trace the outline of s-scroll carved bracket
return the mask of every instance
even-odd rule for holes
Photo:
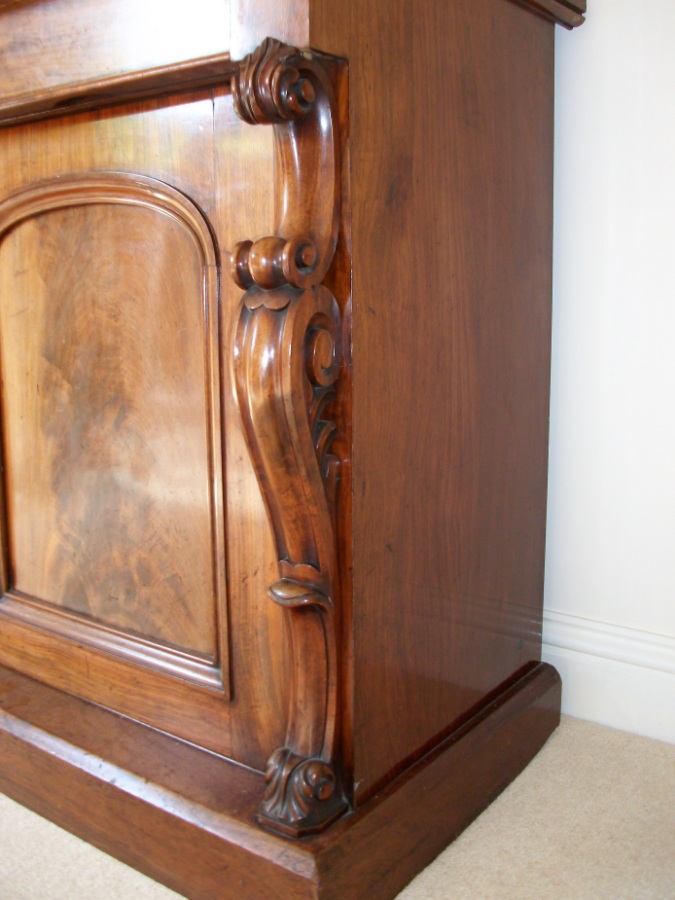
[[[329,413],[341,364],[341,322],[337,301],[322,283],[336,250],[340,209],[340,166],[335,95],[330,77],[337,61],[314,53],[300,51],[269,38],[241,62],[232,83],[235,110],[246,123],[273,125],[276,151],[275,222],[274,235],[238,243],[231,254],[231,275],[244,291],[235,341],[234,369],[237,394],[248,445],[274,533],[281,577],[269,589],[270,598],[284,610],[291,667],[290,703],[285,744],[270,756],[266,775],[267,788],[257,818],[267,826],[296,837],[320,831],[348,808],[336,763],[337,655],[334,602],[339,593],[334,508],[340,461],[330,451],[336,427]]]

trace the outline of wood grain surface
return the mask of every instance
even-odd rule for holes
[[[0,637],[0,655],[9,664],[134,717],[262,769],[272,749],[283,743],[288,697],[282,614],[276,615],[265,593],[275,576],[277,558],[256,478],[244,440],[230,378],[230,357],[241,292],[234,286],[223,285],[206,334],[202,299],[180,327],[175,319],[196,292],[201,299],[202,283],[196,285],[190,238],[181,239],[164,214],[126,210],[118,227],[114,221],[121,208],[112,206],[106,212],[89,205],[67,213],[79,233],[98,232],[100,253],[91,252],[87,264],[90,276],[108,278],[108,301],[99,295],[80,324],[76,259],[66,260],[69,238],[44,223],[67,214],[52,212],[40,218],[57,245],[42,262],[39,246],[32,251],[31,264],[47,266],[52,258],[52,282],[61,282],[67,308],[49,313],[59,317],[68,340],[88,327],[103,359],[126,358],[123,392],[134,391],[138,409],[127,422],[136,434],[154,420],[168,446],[160,448],[166,477],[201,485],[201,513],[197,513],[197,527],[207,539],[205,546],[182,556],[189,587],[207,578],[209,569],[223,573],[227,554],[228,605],[221,590],[216,622],[214,594],[184,593],[181,601],[193,611],[164,619],[161,599],[132,626],[132,607],[120,633],[121,616],[91,632],[84,643],[81,624],[60,613],[47,624],[39,609],[6,601]],[[213,233],[214,248],[229,248],[244,234],[265,234],[273,222],[272,198],[261,172],[272,174],[274,162],[271,134],[245,126],[235,115],[226,88],[154,99],[5,128],[0,141],[0,178],[5,198],[30,185],[60,183],[117,171],[129,178],[154,178],[176,190],[199,211]],[[140,532],[159,516],[177,541],[183,515],[165,490],[145,506],[146,526],[127,510],[129,533],[118,532],[117,548],[101,549],[123,561],[116,579],[134,578],[123,570]],[[132,296],[139,291],[155,305],[142,304],[112,329],[105,319],[114,294]],[[176,389],[176,403],[157,404],[139,395],[166,378],[167,388]],[[3,259],[30,241],[27,233],[38,225],[26,223],[7,235]],[[120,380],[120,369],[99,370],[103,394]],[[187,434],[182,454],[175,447],[175,429],[184,417]],[[229,212],[228,192],[238,199],[247,224]],[[196,641],[198,646],[166,656],[166,638],[182,648]],[[103,442],[88,460],[106,462]],[[104,488],[111,476],[105,465],[96,477]],[[165,355],[159,369],[152,368],[153,351]],[[126,266],[114,266],[117,241]],[[137,349],[149,362],[137,373]],[[169,268],[163,275],[154,270],[161,258]],[[184,275],[171,274],[174,256]],[[54,260],[59,241],[64,242],[62,258]],[[163,349],[149,346],[162,333]],[[71,599],[58,609],[78,607]],[[23,350],[13,350],[16,367]],[[180,615],[193,629],[183,631]],[[41,347],[34,343],[32,354],[41,355]],[[39,599],[54,599],[47,589]],[[70,486],[77,484],[74,464]],[[121,505],[132,503],[133,490]],[[190,547],[201,541],[195,533]],[[24,589],[38,590],[35,581]]]
[[[0,55],[2,66],[3,101],[22,96],[33,96],[56,86],[73,85],[95,79],[207,56],[230,46],[230,5],[228,0],[194,0],[189,9],[180,4],[164,5],[160,16],[155,0],[53,0],[45,4],[28,1],[1,7],[3,27],[0,31]]]
[[[311,42],[349,59],[353,276],[352,290],[353,422],[353,747],[356,796],[365,796],[473,711],[482,698],[540,652],[547,455],[552,192],[553,29],[550,22],[505,0],[458,0],[442,3],[343,3],[337,18],[330,3],[317,3]]]
[[[37,214],[15,228],[1,246],[0,354],[4,389],[3,417],[11,573],[14,590],[161,641],[216,657],[216,540],[211,518],[210,400],[207,391],[205,308],[215,310],[216,297],[204,299],[204,263],[190,234],[162,211],[101,203]]]
[[[0,5],[0,342],[3,492],[0,622],[0,735],[2,788],[190,896],[392,896],[526,764],[558,721],[559,678],[540,658],[546,482],[550,325],[554,23],[572,26],[583,20],[584,0],[206,0],[161,11],[149,0],[54,0]],[[321,83],[310,47],[334,57],[331,102],[314,106]],[[253,824],[265,789],[266,826],[301,835],[339,817],[323,834],[292,842]],[[34,206],[12,219],[16,197],[69,193],[69,203]],[[337,804],[322,821],[305,811],[338,784]],[[101,180],[127,196],[102,201]],[[220,276],[232,250],[235,282]]]
[[[281,897],[332,900],[368,896],[378,900],[391,899],[511,781],[540,748],[559,720],[560,682],[553,668],[540,664],[507,689],[486,710],[356,813],[346,816],[321,836],[294,841],[254,825],[261,776],[188,745],[0,667],[0,753],[6,764],[0,770],[0,790],[177,891],[195,900]]]

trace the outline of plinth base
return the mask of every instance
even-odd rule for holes
[[[0,667],[0,789],[9,796],[121,860],[190,898],[341,898],[392,898],[481,812],[530,761],[559,722],[560,680],[554,668],[539,663],[442,743],[356,811],[339,820],[320,836],[295,841],[263,830],[254,820],[264,785],[262,775]]]

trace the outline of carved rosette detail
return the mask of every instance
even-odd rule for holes
[[[270,598],[284,610],[291,667],[290,703],[285,744],[271,755],[266,774],[266,789],[257,818],[266,825],[295,837],[320,831],[348,808],[336,764],[337,674],[335,602],[339,590],[334,510],[340,463],[331,446],[338,429],[330,411],[342,362],[340,313],[336,300],[322,282],[335,254],[339,216],[339,143],[336,132],[336,109],[331,77],[336,62],[268,39],[241,63],[232,83],[235,110],[245,122],[274,126],[278,174],[275,186],[277,215],[273,236],[238,242],[231,255],[231,276],[244,291],[235,341],[235,382],[246,438],[275,537],[280,577],[269,589]]]

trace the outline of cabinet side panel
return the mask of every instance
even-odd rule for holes
[[[552,178],[553,26],[522,7],[499,0],[457,0],[451,3],[367,2],[354,5],[331,37],[329,3],[316,3],[312,43],[349,58],[353,221],[353,380],[354,776],[359,799],[471,714],[486,696],[539,655],[544,546],[549,374]]]

